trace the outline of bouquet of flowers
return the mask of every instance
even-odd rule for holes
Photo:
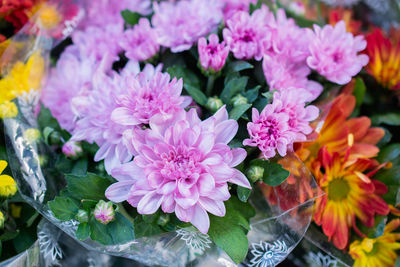
[[[130,258],[149,264],[184,266],[189,263],[229,266],[240,263],[250,266],[274,266],[283,261],[306,233],[312,218],[338,249],[348,249],[351,226],[359,237],[366,237],[366,229],[375,229],[375,220],[383,223],[384,234],[376,240],[369,238],[351,243],[349,252],[355,259],[380,242],[394,244],[385,248],[391,253],[397,248],[397,235],[391,233],[400,223],[399,219],[387,220],[400,213],[386,195],[389,183],[376,178],[393,174],[394,147],[387,148],[376,158],[387,137],[383,128],[371,127],[371,118],[358,117],[366,90],[362,68],[376,74],[373,43],[362,35],[350,33],[346,21],[338,20],[331,25],[304,19],[277,1],[231,0],[129,1],[118,1],[49,3],[15,39],[3,55],[6,60],[0,86],[7,94],[0,104],[0,114],[5,123],[10,162],[22,196],[47,219],[90,249]],[[397,88],[395,83],[384,76],[379,82],[391,88]],[[56,42],[71,33],[71,37],[62,42]],[[48,57],[52,66],[46,71]],[[386,120],[380,116],[374,120]]]

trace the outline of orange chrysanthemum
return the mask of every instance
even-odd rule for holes
[[[391,29],[390,38],[385,36],[385,35],[381,29],[376,28],[370,34],[366,35],[367,44],[366,53],[370,58],[370,62],[367,66],[367,71],[375,78],[378,83],[387,88],[393,90],[400,90],[400,29],[395,30]]]
[[[332,240],[334,245],[340,249],[344,249],[347,245],[349,238],[349,228],[352,227],[361,235],[355,224],[356,217],[368,227],[374,226],[374,217],[376,214],[385,215],[389,213],[389,205],[379,196],[387,193],[387,187],[379,181],[370,179],[382,165],[378,166],[376,161],[369,159],[359,159],[355,161],[349,161],[348,154],[349,150],[343,158],[338,152],[329,153],[327,147],[323,147],[320,151],[318,159],[319,164],[315,164],[314,174],[321,188],[326,194],[316,200],[314,219],[317,225],[322,225],[323,232]],[[363,173],[368,170],[371,171],[366,174]]]
[[[389,267],[394,266],[397,256],[396,250],[400,250],[400,242],[396,242],[400,240],[400,233],[393,233],[393,231],[400,227],[400,219],[395,219],[388,223],[385,228],[383,235],[373,239],[365,238],[361,241],[358,240],[353,242],[350,246],[349,252],[352,257],[355,261],[353,267]]]
[[[379,128],[370,128],[371,124],[371,120],[367,117],[348,118],[355,108],[356,100],[353,95],[341,93],[333,102],[329,112],[319,133],[314,136],[315,139],[311,142],[305,142],[300,144],[296,144],[296,153],[305,163],[311,170],[313,163],[317,157],[320,150],[324,145],[329,153],[336,152],[343,156],[347,151],[349,142],[351,143],[351,147],[349,159],[354,160],[361,158],[370,158],[374,157],[378,154],[379,150],[375,145],[381,140],[385,133],[383,129]],[[318,128],[318,125],[313,125],[314,129]]]
[[[333,25],[333,27],[337,23],[342,20],[345,22],[347,31],[352,33],[357,36],[360,32],[361,24],[361,22],[353,19],[353,12],[351,9],[347,9],[340,7],[336,8],[329,11],[329,24]]]

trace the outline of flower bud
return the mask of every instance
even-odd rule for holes
[[[252,165],[247,171],[247,176],[250,180],[253,183],[258,181],[262,179],[263,177],[264,172],[264,168],[263,167]]]
[[[79,142],[71,141],[69,141],[65,143],[62,148],[62,151],[67,157],[75,159],[82,155],[83,150],[82,149]]]
[[[0,229],[3,229],[4,227],[5,218],[2,212],[0,210]]]
[[[245,104],[249,103],[248,102],[247,98],[243,96],[240,94],[236,95],[236,96],[232,98],[231,103],[234,107],[239,106]]]
[[[96,220],[103,224],[107,224],[113,220],[114,220],[115,216],[115,212],[112,201],[106,202],[102,200],[100,200],[96,205],[94,212],[94,217],[95,215]]]
[[[35,128],[30,128],[26,130],[25,131],[23,134],[24,138],[30,143],[34,143],[40,139],[41,138],[41,134],[39,130]]]
[[[43,131],[44,140],[50,145],[59,145],[61,142],[61,138],[62,140],[61,134],[57,131],[50,127],[45,127],[45,128]]]
[[[87,211],[80,209],[76,215],[75,218],[77,220],[81,223],[85,223],[89,221],[89,215]]]
[[[217,97],[210,97],[207,102],[206,105],[207,109],[208,109],[213,113],[219,110],[223,105],[223,104],[222,100]]]
[[[158,219],[157,224],[161,226],[165,226],[170,220],[170,215],[168,214],[161,214]]]
[[[209,37],[209,44],[204,37],[199,39],[198,44],[199,61],[203,71],[207,73],[208,72],[212,73],[211,74],[219,72],[225,64],[229,53],[229,49],[226,45],[224,41],[219,44],[219,37],[215,34],[211,34]]]

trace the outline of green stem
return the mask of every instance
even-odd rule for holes
[[[116,204],[119,210],[118,211],[125,217],[133,224],[134,224],[134,218],[131,217],[121,203],[117,204]]]
[[[206,92],[207,96],[211,96],[213,89],[215,80],[215,76],[214,75],[210,75],[208,78],[207,83]]]

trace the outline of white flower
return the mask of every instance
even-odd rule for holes
[[[279,240],[272,243],[267,242],[253,243],[251,253],[254,257],[250,260],[249,267],[274,267],[284,259],[285,259],[289,252],[289,251],[285,242]]]

